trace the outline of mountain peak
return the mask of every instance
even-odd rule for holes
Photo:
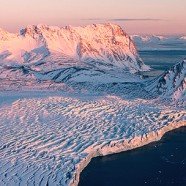
[[[11,33],[10,33],[7,31],[1,28],[0,29],[0,40],[7,40],[10,36],[11,38],[15,35]]]
[[[43,32],[48,31],[55,32],[60,30],[60,28],[56,26],[49,26],[45,24],[40,24],[36,25],[29,25],[25,28],[20,30],[20,34],[24,36],[26,35],[41,34]]]
[[[113,34],[118,35],[127,35],[119,25],[111,23],[106,23],[104,24],[90,24],[92,25],[74,27],[70,25],[66,26],[61,28],[56,26],[51,26],[44,24],[33,25],[29,25],[26,27],[20,30],[20,34],[22,35],[31,34],[35,34],[33,33],[39,34],[46,31],[50,32],[58,32],[66,30],[67,31],[75,31],[82,30],[83,28],[84,32],[90,30],[94,30],[98,31],[109,30],[113,32]]]
[[[15,35],[15,39],[9,38],[8,42],[0,41],[0,53],[2,57],[1,63],[6,64],[16,63],[16,65],[24,65],[31,66],[30,68],[36,69],[39,71],[48,71],[63,68],[72,68],[76,67],[94,70],[129,72],[133,73],[141,71],[148,70],[148,68],[143,62],[139,56],[136,47],[131,39],[120,26],[108,23],[106,24],[94,24],[81,27],[77,27],[67,26],[62,28],[40,24],[41,25],[30,25],[20,31],[20,35]]]

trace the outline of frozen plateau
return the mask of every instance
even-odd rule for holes
[[[181,61],[162,74],[156,77],[144,77],[143,72],[151,70],[149,66],[145,65],[139,55],[134,42],[136,38],[128,36],[119,25],[112,24],[96,24],[83,27],[73,27],[69,26],[64,28],[52,27],[45,25],[29,26],[15,34],[0,29],[0,186],[7,186],[41,186],[78,185],[81,171],[86,167],[93,157],[111,154],[133,149],[161,139],[166,132],[186,125],[186,60]]]

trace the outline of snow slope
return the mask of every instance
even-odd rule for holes
[[[156,78],[154,82],[150,81],[149,82],[150,86],[149,84],[146,89],[147,90],[151,92],[156,92],[157,94],[161,94],[161,96],[165,98],[169,98],[171,97],[172,99],[179,100],[181,99],[186,101],[186,60],[185,60],[181,62],[172,67],[170,70],[166,72],[162,75],[160,77]]]
[[[80,173],[93,157],[124,151],[138,147],[160,139],[165,132],[186,125],[185,101],[179,98],[185,97],[185,61],[177,65],[160,77],[153,79],[140,80],[140,72],[149,69],[141,60],[131,39],[119,26],[110,24],[92,25],[85,27],[68,27],[64,28],[50,27],[44,25],[30,26],[24,29],[18,34],[13,34],[0,30],[0,133],[0,185],[13,185],[18,186],[32,185],[41,186],[78,185]],[[168,97],[176,99],[175,101],[162,99],[162,97]],[[158,98],[160,94],[165,96]]]
[[[25,66],[37,72],[48,72],[53,70],[77,67],[82,68],[86,68],[94,70],[101,70],[106,71],[115,69],[128,71],[134,73],[140,71],[148,70],[149,68],[143,63],[138,54],[134,44],[130,37],[124,32],[120,26],[113,24],[95,24],[84,27],[72,27],[70,26],[62,28],[43,25],[31,25],[20,31],[20,34],[14,34],[1,30],[0,33],[0,64],[2,67],[7,66]]]
[[[58,83],[46,81],[41,81],[41,85],[38,84],[38,94],[32,86],[33,82],[25,87],[30,87],[30,91],[26,92],[26,97],[23,93],[5,92],[0,94],[0,163],[0,185],[34,185],[38,186],[77,185],[79,180],[80,174],[83,169],[90,161],[92,157],[105,155],[133,149],[160,139],[166,132],[182,126],[186,126],[186,118],[185,101],[180,101],[180,98],[185,98],[185,83],[182,87],[182,80],[185,80],[185,61],[183,61],[161,76],[155,79],[142,82],[121,82],[113,83],[106,82],[102,84],[90,83],[80,83],[70,84],[70,88],[68,83]],[[58,90],[63,90],[63,92],[48,92],[43,93],[40,89],[46,90],[47,85],[51,91]],[[165,98],[170,98],[179,99],[175,101],[156,98],[160,93]],[[172,95],[178,95],[177,90],[180,96],[172,97]],[[21,69],[25,74],[27,69]],[[157,94],[153,99],[154,93],[158,93]],[[78,94],[73,94],[78,90]],[[12,85],[13,90],[16,86]],[[21,77],[19,73],[17,77]]]

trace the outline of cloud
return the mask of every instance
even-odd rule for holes
[[[83,19],[81,20],[90,21],[113,21],[117,22],[132,21],[163,21],[163,19],[159,19],[147,18],[118,18],[110,19],[96,18],[91,18],[87,19]]]

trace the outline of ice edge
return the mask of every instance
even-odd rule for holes
[[[79,182],[81,173],[84,169],[90,162],[92,158],[100,156],[104,156],[118,153],[126,151],[135,149],[149,144],[156,141],[159,141],[166,133],[179,128],[182,127],[186,127],[186,121],[182,121],[178,122],[173,122],[163,127],[158,131],[153,131],[144,135],[145,136],[138,136],[132,139],[130,139],[124,140],[126,139],[116,141],[110,146],[109,146],[113,141],[101,148],[93,149],[95,148],[91,149],[94,150],[85,158],[78,164],[75,175],[67,184],[68,185],[73,186],[77,186]]]

